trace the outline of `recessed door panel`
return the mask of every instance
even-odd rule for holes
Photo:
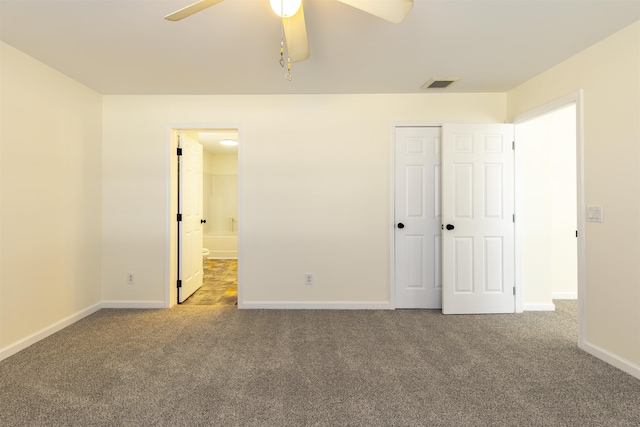
[[[453,146],[455,154],[463,154],[472,153],[474,149],[473,144],[473,134],[467,134],[457,133],[453,135]]]
[[[497,237],[485,237],[483,251],[484,249],[484,291],[487,293],[500,293],[504,292],[503,272],[504,268],[503,264],[504,260],[503,238],[499,236]]]
[[[426,147],[426,138],[422,136],[417,136],[415,137],[409,137],[405,138],[405,153],[408,155],[424,155]]]
[[[473,237],[456,237],[454,240],[455,262],[454,277],[455,293],[473,293],[474,289],[473,270],[474,256]]]
[[[484,215],[485,219],[501,219],[503,214],[504,196],[503,192],[504,188],[503,177],[503,164],[484,164],[484,185],[483,189],[484,193]]]
[[[406,243],[407,269],[407,282],[406,284],[407,288],[418,289],[423,289],[425,285],[424,276],[424,267],[423,263],[424,257],[424,236],[419,235],[417,236],[406,236]]]
[[[454,219],[470,219],[473,217],[474,177],[474,165],[469,163],[452,164],[453,169],[454,189],[455,192],[454,199],[455,204],[454,209]]]
[[[434,288],[439,290],[442,288],[441,267],[441,235],[439,234],[434,236],[433,243],[434,241],[434,254],[433,275],[434,273],[433,282]]]
[[[433,172],[433,181],[434,201],[432,214],[434,219],[441,219],[441,165],[435,165]]]
[[[485,153],[502,153],[504,150],[504,142],[502,134],[496,134],[494,135],[488,134],[484,136],[484,149]]]
[[[421,218],[424,216],[425,194],[425,180],[424,165],[406,165],[406,213],[407,217]]]

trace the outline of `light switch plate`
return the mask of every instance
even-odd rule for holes
[[[587,222],[593,222],[602,223],[603,221],[603,207],[601,206],[587,206],[586,219]]]

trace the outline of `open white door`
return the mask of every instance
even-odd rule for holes
[[[442,300],[441,288],[440,249],[441,226],[440,201],[440,127],[398,127],[395,131],[395,231],[395,308],[441,308]]]
[[[179,241],[178,246],[178,302],[182,303],[203,284],[203,263],[202,258],[203,236],[202,226],[203,168],[203,148],[201,144],[181,133],[179,145],[182,153],[179,157],[179,207],[178,211],[181,215],[182,220],[178,222]]]
[[[472,124],[444,124],[442,130],[442,208],[443,306],[443,314],[510,313],[515,312],[514,239],[514,157],[512,146],[514,131],[513,125],[495,124],[484,125]]]

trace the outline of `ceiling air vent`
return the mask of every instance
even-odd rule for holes
[[[422,90],[435,89],[443,89],[449,87],[453,83],[460,79],[456,77],[442,77],[440,78],[432,78],[423,85],[421,87]]]

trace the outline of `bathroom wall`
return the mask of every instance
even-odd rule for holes
[[[229,154],[216,154],[212,155],[211,154],[209,167],[212,174],[223,175],[238,175],[238,159],[237,155]]]
[[[212,154],[205,150],[203,154],[203,216],[208,222],[204,224],[203,231],[204,234],[210,234],[213,229],[213,222],[211,221],[213,209],[213,182],[211,168],[211,162]]]
[[[204,172],[204,193],[203,197],[205,208],[205,217],[207,221],[205,228],[205,234],[217,234],[226,235],[230,233],[236,235],[238,230],[238,160],[237,155],[223,154],[208,154],[205,158],[208,172]]]

